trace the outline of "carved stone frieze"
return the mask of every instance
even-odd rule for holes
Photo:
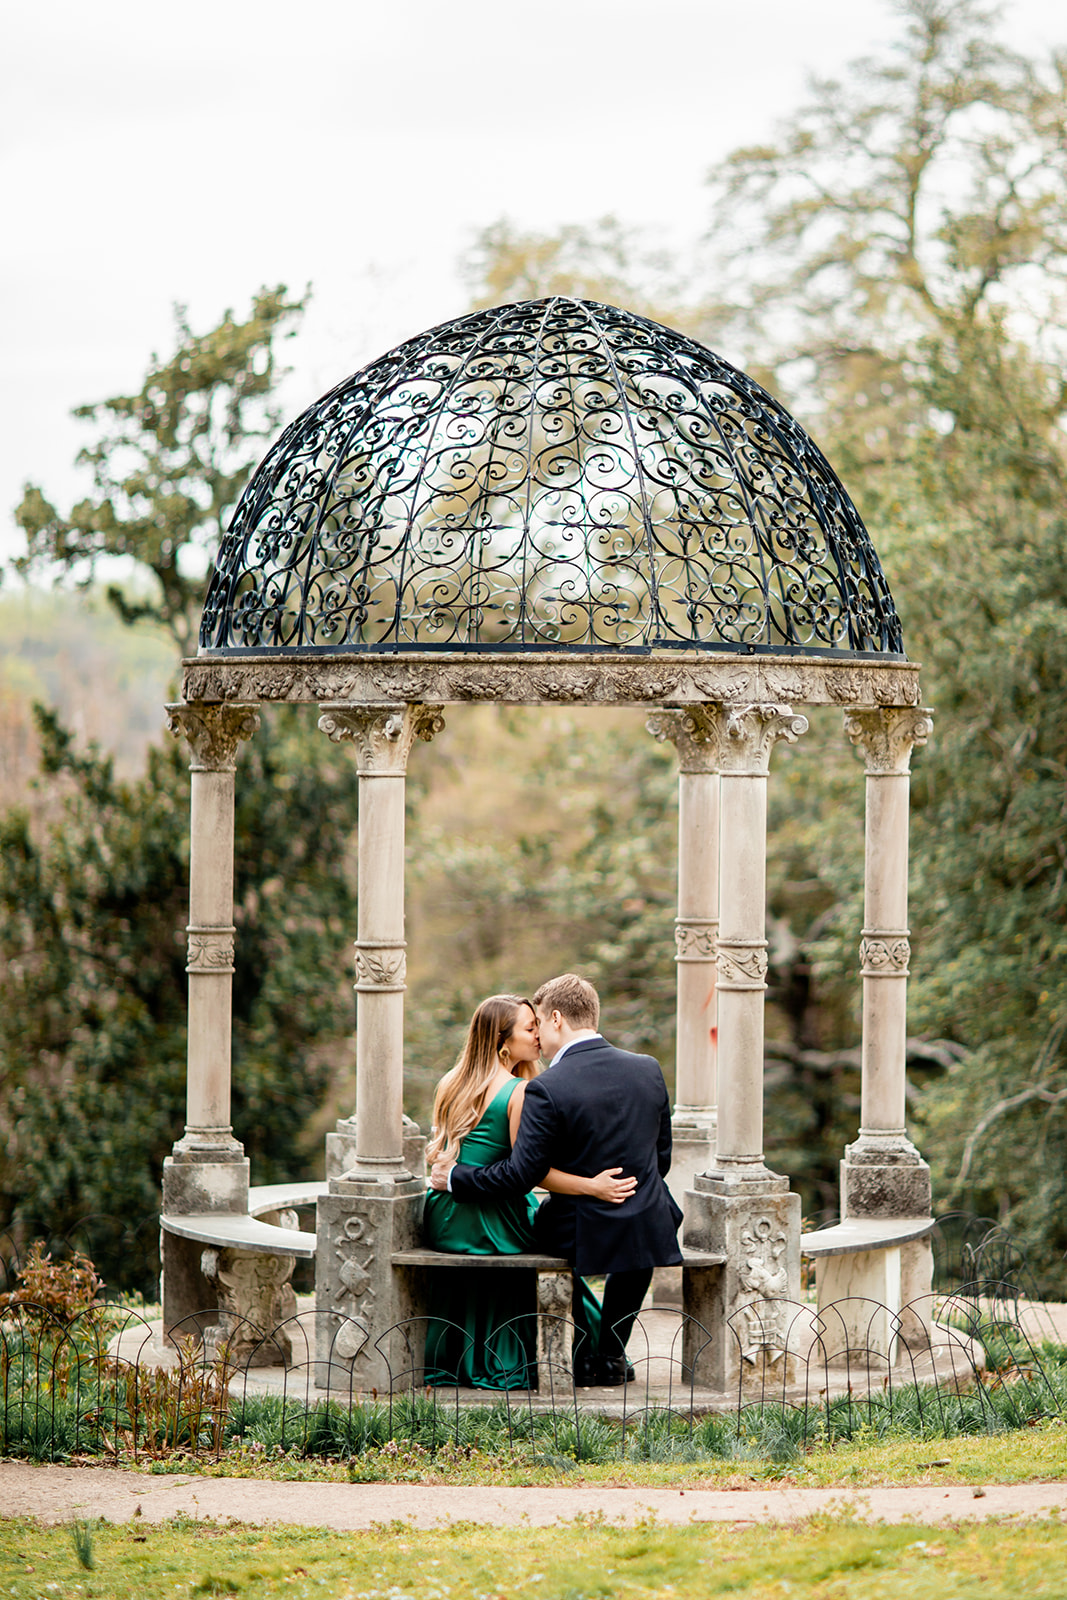
[[[728,941],[719,940],[717,946],[717,985],[720,990],[764,990],[768,966],[767,945],[766,940]]]
[[[845,733],[852,744],[862,750],[867,774],[880,776],[906,774],[910,771],[911,752],[915,745],[925,745],[933,730],[932,713],[926,708],[904,708],[894,706],[873,710],[863,710],[846,713],[844,721]]]
[[[681,963],[688,962],[704,962],[716,960],[716,937],[719,923],[713,919],[677,918],[675,924],[676,961]]]
[[[404,990],[406,982],[406,944],[403,940],[386,943],[375,941],[355,941],[356,990],[360,992],[394,992]]]
[[[700,705],[677,710],[668,709],[652,713],[646,720],[646,729],[659,742],[672,741],[677,751],[680,771],[689,774],[716,773],[719,756],[720,738],[718,716],[722,707]]]
[[[187,929],[188,942],[187,973],[230,973],[234,972],[235,942],[236,929],[232,926],[207,927],[190,925]]]
[[[918,705],[918,666],[897,660],[880,662],[836,657],[735,656],[728,653],[672,651],[649,657],[590,655],[562,652],[532,652],[526,656],[444,652],[403,658],[360,655],[301,658],[240,655],[223,658],[195,657],[183,663],[183,699],[187,702],[301,702],[375,704],[422,701],[438,704],[486,701],[520,704],[560,703],[640,704],[763,703],[822,704],[862,707]]]
[[[192,705],[175,704],[167,707],[167,726],[174,737],[184,737],[192,752],[190,766],[192,771],[233,771],[236,767],[236,757],[239,741],[251,739],[261,722],[254,704]]]
[[[351,741],[356,746],[357,769],[362,777],[404,776],[411,747],[416,738],[428,743],[445,726],[440,706],[406,703],[387,705],[323,704],[318,726],[335,743]]]
[[[860,961],[863,976],[886,977],[906,977],[909,971],[910,941],[906,931],[865,930],[860,942]]]

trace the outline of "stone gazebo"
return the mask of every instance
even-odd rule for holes
[[[766,783],[773,747],[807,732],[798,705],[837,704],[866,766],[866,904],[860,951],[863,988],[862,1124],[842,1163],[842,1235],[823,1238],[828,1286],[834,1257],[859,1250],[850,1284],[900,1304],[929,1287],[929,1172],[904,1130],[909,754],[931,731],[882,569],[858,513],[827,461],[791,416],[752,379],[688,337],[616,308],[556,297],[478,312],[413,338],[339,385],[285,429],[251,480],[225,539],[171,725],[193,750],[187,1125],[164,1170],[164,1314],[167,1327],[214,1301],[219,1287],[203,1275],[205,1243],[276,1255],[295,1235],[248,1217],[248,1164],[230,1126],[230,995],[234,956],[232,856],[235,757],[269,702],[315,703],[325,736],[354,744],[359,777],[356,1110],[327,1140],[328,1191],[318,1198],[316,1305],[334,1316],[330,1358],[353,1361],[359,1387],[383,1380],[373,1342],[412,1308],[405,1275],[390,1258],[416,1242],[424,1181],[404,1149],[404,773],[413,741],[439,735],[449,703],[646,706],[650,733],[675,745],[679,761],[676,1179],[685,1191],[686,1245],[726,1259],[720,1270],[686,1272],[687,1305],[714,1335],[701,1376],[720,1386],[737,1370],[737,1343],[724,1321],[748,1305],[799,1295],[800,1201],[763,1158]]]

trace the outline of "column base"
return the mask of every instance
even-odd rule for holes
[[[422,1360],[402,1332],[389,1337],[392,1326],[420,1312],[414,1301],[407,1273],[392,1268],[392,1252],[415,1248],[420,1240],[425,1181],[406,1175],[402,1178],[377,1180],[356,1176],[331,1177],[329,1194],[319,1199],[317,1207],[316,1295],[316,1387],[347,1393],[375,1390],[382,1394],[411,1382],[412,1368]]]
[[[328,1180],[345,1175],[357,1167],[356,1121],[355,1116],[337,1120],[335,1131],[325,1135],[325,1175]],[[424,1179],[426,1170],[425,1151],[427,1140],[414,1120],[405,1115],[403,1119],[403,1151],[401,1165],[395,1169],[396,1174],[406,1171],[408,1175]],[[373,1169],[366,1174],[372,1175]]]
[[[162,1185],[162,1210],[164,1215],[193,1215],[209,1213],[246,1215],[248,1210],[249,1162],[238,1144],[235,1151],[192,1149],[165,1158]],[[186,1334],[197,1336],[218,1321],[218,1286],[206,1277],[201,1266],[203,1244],[161,1230],[161,1297],[165,1340],[172,1342]]]
[[[717,1120],[714,1108],[676,1107],[672,1116],[672,1154],[671,1167],[666,1179],[667,1186],[679,1206],[684,1208],[684,1194],[693,1187],[694,1180],[711,1168],[715,1158]]]
[[[846,1148],[845,1156],[840,1165],[841,1218],[876,1217],[915,1217],[931,1215],[932,1197],[930,1170],[917,1149],[904,1135],[875,1135],[862,1133],[856,1142]]]
[[[684,1244],[691,1248],[725,1255],[726,1261],[719,1270],[683,1268],[683,1308],[692,1321],[685,1324],[683,1351],[684,1374],[699,1386],[719,1391],[764,1390],[768,1382],[776,1387],[795,1380],[795,1354],[790,1342],[800,1296],[801,1197],[788,1191],[788,1180],[760,1166],[759,1174],[749,1169],[743,1178],[730,1171],[702,1175],[685,1198]]]

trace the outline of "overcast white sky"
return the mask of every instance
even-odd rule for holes
[[[84,489],[72,459],[92,432],[69,418],[73,406],[137,387],[152,351],[170,353],[173,302],[187,303],[195,328],[207,330],[229,306],[242,313],[260,284],[314,285],[313,306],[287,355],[297,370],[285,393],[292,412],[402,338],[467,308],[455,263],[476,229],[506,214],[518,225],[547,229],[611,212],[679,237],[707,226],[703,174],[728,149],[769,135],[777,118],[797,105],[810,72],[833,73],[884,43],[897,27],[888,0],[487,0],[189,0],[163,7],[148,0],[42,1],[6,10],[0,74],[0,188],[3,222],[0,292],[0,559],[21,547],[10,513],[29,479],[64,506]],[[1033,54],[1067,38],[1056,0],[1016,0],[1005,8],[1004,36]]]

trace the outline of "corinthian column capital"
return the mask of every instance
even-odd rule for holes
[[[166,706],[168,730],[176,737],[184,737],[192,752],[191,771],[235,771],[238,742],[250,740],[261,723],[256,706],[235,704],[201,704],[175,704]]]
[[[670,741],[676,746],[680,772],[692,774],[705,774],[717,772],[719,741],[715,715],[721,708],[716,705],[696,705],[683,709],[665,709],[651,714],[646,720],[646,729],[659,742]]]
[[[845,733],[852,744],[862,751],[867,774],[876,776],[905,775],[910,771],[910,760],[913,746],[925,744],[933,731],[932,712],[927,708],[884,707],[870,710],[846,712],[844,720]]]
[[[362,777],[401,777],[405,775],[408,757],[415,738],[428,742],[445,726],[441,707],[412,703],[378,705],[331,703],[320,706],[319,728],[334,742],[352,742],[356,748],[357,769]]]
[[[767,776],[770,756],[776,743],[782,740],[792,744],[808,729],[808,720],[788,706],[775,704],[725,705],[707,709],[709,723],[713,726],[717,748],[716,766],[723,775]]]

